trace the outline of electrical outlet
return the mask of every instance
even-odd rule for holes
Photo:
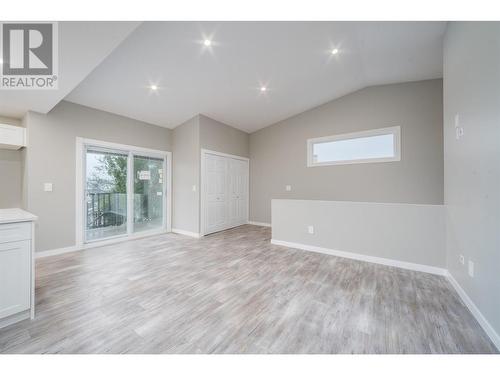
[[[314,234],[314,226],[310,225],[308,227],[308,233],[310,234]]]
[[[463,255],[459,255],[459,261],[463,266],[465,263],[465,257]]]
[[[197,186],[196,185],[192,185],[192,191],[195,192],[196,192],[197,188]]]
[[[285,189],[287,190],[285,191],[291,191],[292,189],[291,185],[286,185]]]
[[[470,277],[474,277],[474,263],[470,260],[469,259],[468,266],[468,273]]]
[[[44,183],[44,191],[47,192],[52,192],[53,190],[53,184],[51,183]]]

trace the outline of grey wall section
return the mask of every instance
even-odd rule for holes
[[[61,248],[75,245],[75,168],[76,162],[75,157],[76,137],[82,137],[167,151],[171,151],[171,130],[101,111],[67,102],[62,102],[46,115],[29,112],[25,121],[28,132],[28,143],[26,155],[26,174],[28,178],[26,190],[26,208],[39,217],[36,228],[37,251]],[[53,192],[43,192],[43,182],[53,182]]]
[[[269,223],[271,219],[271,198],[335,200],[433,204],[443,204],[443,166],[442,79],[416,82],[370,87],[330,102],[258,131],[250,135],[250,220]],[[402,162],[343,165],[306,168],[306,139],[311,138],[400,125],[402,136]],[[285,191],[285,185],[292,185],[292,192]]]
[[[199,115],[200,125],[200,144],[202,148],[234,155],[245,157],[249,157],[249,134],[247,133],[217,121],[203,115]]]
[[[447,265],[450,272],[496,331],[496,344],[500,347],[500,167],[500,22],[454,22],[449,24],[445,38],[444,61],[444,114],[445,202],[447,210]],[[457,141],[455,135],[455,114],[459,114],[460,126],[464,128],[464,136]],[[472,260],[475,265],[475,274],[473,278],[467,275],[467,260]],[[465,255],[466,264],[462,265],[459,261],[459,254]]]
[[[22,155],[21,151],[15,150],[0,150],[0,174],[1,178],[0,189],[0,208],[18,208],[22,206]]]
[[[22,150],[0,150],[0,177],[1,181],[0,186],[0,208],[7,208],[22,207]],[[21,126],[21,120],[0,116],[0,123],[17,126]]]
[[[272,201],[272,239],[303,245],[314,246],[326,249],[394,260],[441,268],[445,267],[445,250],[444,207],[440,205],[426,205],[358,202],[344,202],[309,200],[285,200],[277,199]],[[314,233],[310,234],[306,231],[309,225],[314,226]]]
[[[200,230],[201,172],[201,148],[245,157],[249,157],[249,135],[244,132],[203,115],[198,115],[173,129],[173,170],[174,198],[173,229],[182,230],[199,234]],[[193,186],[196,186],[196,191],[193,191]]]
[[[191,232],[195,233],[199,233],[199,204],[200,152],[200,144],[199,115],[176,127],[173,131],[173,221],[172,228]],[[192,190],[195,185],[196,191]]]

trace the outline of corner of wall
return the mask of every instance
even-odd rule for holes
[[[22,149],[21,154],[21,175],[22,179],[21,184],[22,188],[21,197],[21,205],[23,209],[29,211],[29,198],[28,200],[29,176],[28,170],[29,146],[30,139],[29,134],[29,122],[30,112],[28,111],[22,119],[22,125],[25,129],[26,143],[26,147]]]

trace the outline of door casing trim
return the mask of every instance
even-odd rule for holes
[[[172,152],[110,142],[80,137],[76,137],[75,158],[76,162],[75,169],[76,180],[75,189],[75,247],[80,248],[85,245],[84,236],[84,230],[83,226],[85,222],[84,195],[84,172],[86,167],[84,153],[86,146],[100,147],[129,152],[128,156],[135,155],[158,157],[163,157],[165,161],[164,171],[166,169],[166,179],[163,189],[163,193],[166,198],[163,202],[163,212],[165,212],[163,226],[159,230],[163,232],[171,232],[172,206]],[[132,237],[133,233],[127,227],[127,237]],[[127,184],[130,191],[130,183],[131,179],[128,179]],[[131,160],[129,156],[129,169]]]

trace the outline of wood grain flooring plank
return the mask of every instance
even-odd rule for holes
[[[249,225],[239,227],[197,239],[175,234],[166,234],[37,260],[36,295],[36,318],[32,321],[24,321],[0,330],[0,353],[497,353],[496,349],[445,277],[288,248],[270,244],[271,229]]]

